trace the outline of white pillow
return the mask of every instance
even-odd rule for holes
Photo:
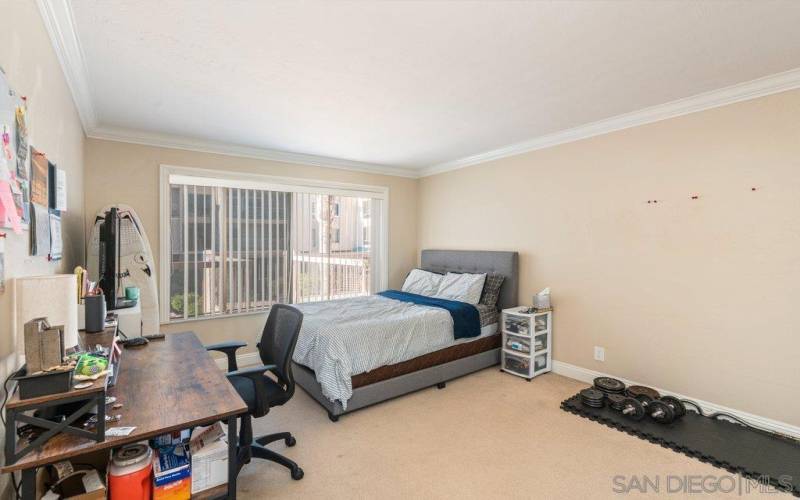
[[[418,269],[413,269],[407,277],[402,287],[402,291],[419,295],[432,296],[436,294],[443,276],[439,274]]]
[[[471,304],[477,304],[480,300],[486,278],[486,274],[453,273],[448,272],[443,278],[434,297],[445,299],[459,301]]]

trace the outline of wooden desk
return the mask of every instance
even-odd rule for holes
[[[237,416],[247,411],[247,406],[204,348],[193,332],[167,334],[165,339],[152,341],[145,347],[124,349],[121,356],[119,374],[115,386],[107,392],[124,406],[118,410],[108,410],[122,415],[122,420],[109,426],[136,426],[135,430],[128,436],[107,438],[102,443],[79,437],[61,434],[52,438],[41,448],[25,456],[15,463],[2,468],[2,472],[23,471],[23,499],[33,499],[35,494],[35,471],[37,467],[84,454],[144,440],[169,432],[226,420],[228,427],[229,461],[228,468],[228,498],[236,498]]]

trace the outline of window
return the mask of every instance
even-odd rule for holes
[[[161,241],[166,242],[161,251],[161,281],[162,321],[179,321],[262,311],[274,303],[296,303],[370,294],[386,287],[386,189],[367,186],[326,185],[309,181],[240,174],[231,174],[162,166],[162,204]],[[369,205],[373,218],[365,217],[365,207]],[[369,245],[370,241],[383,241],[382,245]]]

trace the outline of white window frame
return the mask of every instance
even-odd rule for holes
[[[170,248],[168,244],[171,240],[169,219],[170,211],[170,183],[171,179],[197,185],[278,191],[297,193],[311,193],[369,198],[383,200],[380,212],[381,224],[371,224],[372,236],[381,242],[380,257],[383,264],[380,273],[376,273],[373,285],[378,292],[388,288],[389,253],[389,188],[385,186],[365,185],[310,179],[274,176],[261,174],[217,170],[161,164],[159,178],[159,276],[160,324],[168,324],[229,318],[244,315],[263,314],[264,310],[193,318],[170,318],[169,305]]]

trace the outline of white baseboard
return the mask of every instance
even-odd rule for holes
[[[757,427],[791,437],[795,439],[800,439],[800,427],[795,426],[765,417],[730,408],[660,388],[652,387],[663,395],[671,395],[680,399],[686,399],[697,403],[706,414],[720,412],[731,414]],[[595,378],[603,376],[616,378],[623,381],[628,385],[647,385],[610,374],[600,372],[559,361],[553,359],[553,372],[560,375],[591,384]]]
[[[261,360],[258,352],[252,352],[236,356],[237,366],[241,368],[258,364],[261,364]],[[227,369],[227,357],[225,356],[215,358],[216,364],[223,370]]]
[[[680,399],[685,399],[696,402],[706,414],[719,412],[731,414],[757,427],[788,436],[800,440],[800,427],[743,411],[727,407],[657,387],[653,387],[661,394],[674,396]],[[647,385],[635,381],[585,368],[559,361],[553,360],[553,373],[591,384],[595,378],[603,376],[612,377],[622,380],[627,385]],[[259,364],[261,360],[257,351],[236,356],[238,367],[245,367]],[[214,360],[221,369],[227,368],[227,360],[224,356]]]

